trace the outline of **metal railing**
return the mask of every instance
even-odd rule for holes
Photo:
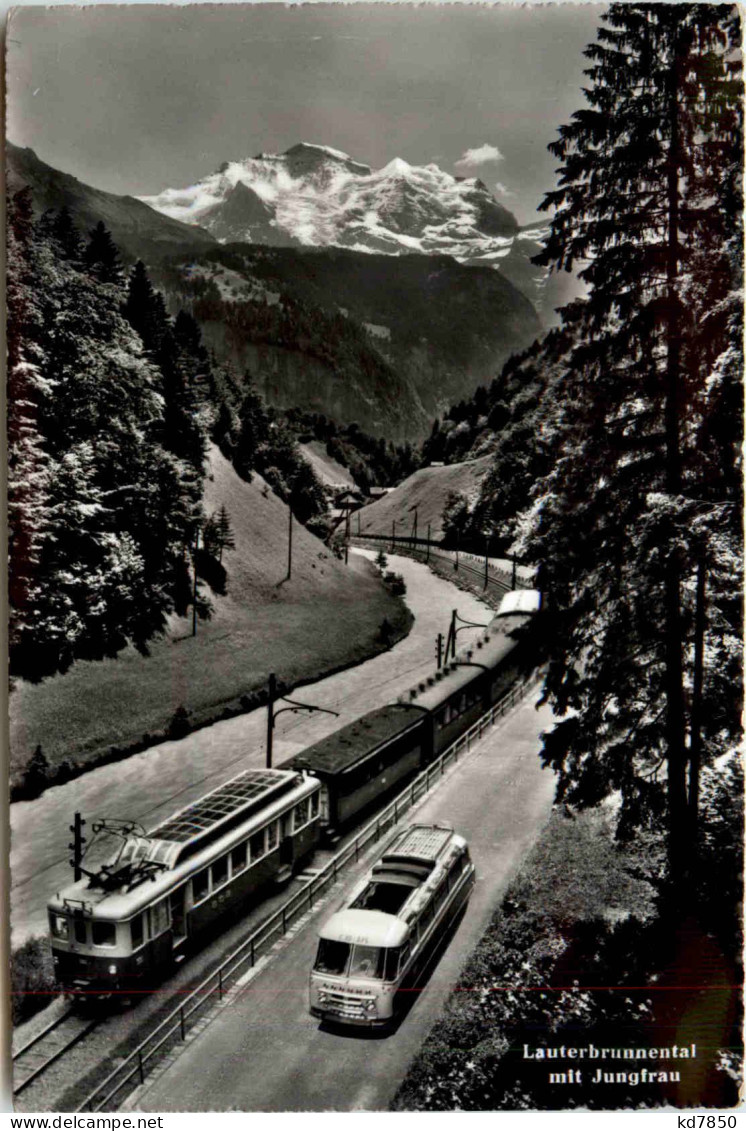
[[[283,937],[300,916],[310,912],[319,896],[335,883],[342,869],[397,823],[400,817],[431,789],[472,745],[516,704],[536,678],[532,675],[521,681],[422,772],[379,814],[366,825],[323,869],[292,896],[263,924],[250,935],[163,1020],[134,1051],[91,1091],[75,1112],[103,1111],[123,1091],[134,1084],[144,1084],[146,1068],[186,1038],[187,1031],[207,1005],[224,997],[231,981],[235,981],[244,971],[252,969],[258,960],[279,939]]]
[[[458,557],[463,562],[475,563],[472,568],[479,567],[480,572],[484,573],[484,556],[468,551],[458,551],[447,549],[438,543],[431,541],[428,548],[427,539],[396,536],[393,540],[398,552],[409,550],[413,555],[421,555],[429,557],[438,557],[453,562]],[[488,559],[487,569],[489,578],[503,585],[509,590],[512,586],[513,576],[512,568],[501,566]],[[532,588],[534,584],[533,578],[527,571],[527,567],[519,565],[516,572],[515,581],[517,588]],[[352,533],[351,542],[368,540],[391,545],[392,541],[391,535],[379,535],[363,533]]]

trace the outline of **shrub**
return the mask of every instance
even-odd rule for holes
[[[385,573],[384,578],[385,583],[390,592],[394,596],[403,596],[406,592],[406,584],[402,575],[390,571]]]
[[[178,739],[183,737],[190,733],[191,727],[189,720],[189,711],[181,704],[175,711],[168,728],[168,734],[171,739]]]
[[[11,957],[11,984],[12,1018],[13,1024],[18,1024],[45,1008],[60,989],[54,978],[51,952],[46,938],[39,936],[28,939]]]

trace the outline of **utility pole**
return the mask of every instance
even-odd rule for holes
[[[436,641],[437,663],[437,670],[441,668],[443,661],[443,634],[438,632]]]
[[[456,638],[456,624],[457,610],[453,608],[451,620],[446,640],[444,661],[448,662],[449,652],[455,658]]]
[[[429,562],[430,546],[430,537],[431,525],[432,524],[428,523],[427,532],[427,543],[426,558],[426,562]]]
[[[459,533],[457,529],[456,534],[456,556],[454,568],[457,572],[459,568]]]
[[[395,549],[395,535],[396,519],[393,519],[392,522],[391,548],[391,553],[393,553]]]
[[[486,591],[488,584],[488,572],[489,550],[489,545],[490,541],[489,536],[486,540],[485,555],[485,563],[484,584],[484,588]]]
[[[348,563],[349,547],[350,537],[350,513],[348,509],[346,513],[345,528],[345,538],[344,561],[346,566]]]
[[[514,554],[512,557],[512,573],[511,590],[516,590],[517,572],[517,568],[516,557]]]
[[[414,512],[413,530],[412,537],[412,546],[416,549],[417,536],[418,514],[418,509],[415,505]]]
[[[292,562],[292,541],[293,519],[292,509],[289,503],[288,505],[289,516],[288,535],[288,564],[286,580],[291,580]]]
[[[193,608],[192,619],[192,636],[196,636],[197,626],[197,601],[198,591],[197,568],[197,555],[199,547],[199,528],[197,528],[194,547],[193,560],[193,567],[194,569],[192,603]]]
[[[75,812],[74,817],[74,824],[68,828],[73,834],[73,842],[67,846],[73,853],[73,857],[70,863],[73,868],[75,881],[82,879],[82,871],[81,866],[83,855],[83,846],[86,842],[86,838],[82,834],[82,829],[86,822],[82,817],[80,812]]]
[[[338,712],[317,706],[299,703],[283,696],[277,697],[277,686],[275,674],[270,672],[268,683],[268,701],[266,753],[266,768],[272,768],[273,750],[273,735],[275,719],[282,713],[286,711],[297,712],[303,710],[310,712],[328,713],[338,718]],[[277,711],[274,710],[275,701],[281,701],[290,705]]]
[[[266,768],[272,768],[273,744],[274,714],[274,704],[276,696],[276,677],[274,673],[270,673],[268,681],[268,695],[267,706],[268,710],[267,721],[266,764]]]

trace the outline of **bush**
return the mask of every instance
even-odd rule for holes
[[[406,592],[406,584],[402,575],[390,571],[385,573],[384,577],[384,581],[390,593],[394,596],[403,596]]]
[[[47,939],[41,936],[31,938],[11,955],[11,981],[12,1023],[16,1025],[29,1018],[47,1006],[55,994],[60,992],[60,988],[55,981],[51,953]]]
[[[191,726],[189,720],[189,711],[181,704],[175,711],[168,728],[168,734],[171,739],[177,739],[185,737],[191,730]]]

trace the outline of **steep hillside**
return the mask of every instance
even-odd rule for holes
[[[579,289],[573,276],[563,273],[551,276],[531,263],[531,257],[537,254],[548,229],[536,223],[521,229],[512,213],[497,201],[481,179],[455,177],[435,165],[413,166],[397,157],[377,171],[341,152],[322,145],[300,143],[281,154],[261,153],[254,157],[224,162],[217,171],[195,184],[182,189],[171,188],[142,200],[168,217],[203,227],[223,243],[240,241],[275,247],[342,247],[357,251],[398,256],[416,253],[435,256],[450,255],[460,263],[490,267],[511,283],[531,301],[547,326],[557,321],[552,311]]]
[[[301,451],[310,464],[319,479],[326,485],[332,487],[344,486],[355,488],[355,483],[349,471],[327,454],[325,445],[316,440],[298,445]]]
[[[215,244],[215,238],[199,227],[185,224],[156,212],[134,197],[120,196],[91,187],[41,161],[31,149],[18,147],[6,141],[6,177],[8,190],[13,193],[28,184],[32,190],[34,210],[38,215],[50,209],[58,211],[67,206],[75,225],[85,234],[101,220],[105,223],[125,258],[131,261],[141,258],[148,263],[181,249],[203,249]]]
[[[354,533],[358,532],[358,518],[360,533],[391,535],[393,522],[397,536],[412,534],[416,507],[418,537],[426,537],[429,523],[431,539],[436,540],[442,537],[442,515],[449,493],[454,492],[472,499],[478,496],[481,485],[491,466],[491,458],[487,456],[472,461],[441,467],[426,467],[417,471],[386,496],[355,514],[352,527]]]
[[[208,515],[226,505],[236,546],[223,554],[228,576],[226,596],[211,596],[215,611],[211,620],[199,623],[194,637],[189,620],[173,620],[168,636],[153,643],[149,657],[128,648],[117,660],[78,663],[66,674],[33,686],[19,681],[11,694],[11,766],[16,778],[38,743],[53,767],[66,758],[79,765],[93,764],[110,754],[113,745],[123,749],[147,735],[164,735],[178,707],[185,706],[191,723],[214,719],[224,711],[252,705],[252,693],[265,686],[270,671],[289,684],[333,670],[381,650],[377,632],[385,616],[399,636],[408,631],[409,615],[402,604],[385,593],[374,569],[353,554],[347,568],[299,524],[294,523],[292,577],[287,581],[288,518],[286,508],[257,475],[250,484],[241,481],[224,458],[213,448],[204,502]]]
[[[326,412],[342,424],[355,418],[368,433],[422,439],[436,414],[493,378],[509,355],[531,343],[542,328],[531,303],[508,281],[489,267],[465,266],[446,256],[404,255],[396,257],[334,249],[265,248],[233,244],[199,255],[174,259],[159,269],[157,280],[177,305],[189,305],[216,349],[238,366],[248,364],[270,402]],[[283,311],[283,299],[300,305],[305,313],[304,333],[292,336]],[[324,353],[339,372],[339,381],[324,388],[325,375],[308,360],[325,361]],[[356,355],[343,364],[334,338],[348,337]],[[387,396],[400,423],[396,429],[381,414],[382,400]],[[338,403],[323,410],[320,400],[331,397]],[[377,373],[381,372],[386,388],[376,389]],[[340,316],[358,331],[345,331]]]

